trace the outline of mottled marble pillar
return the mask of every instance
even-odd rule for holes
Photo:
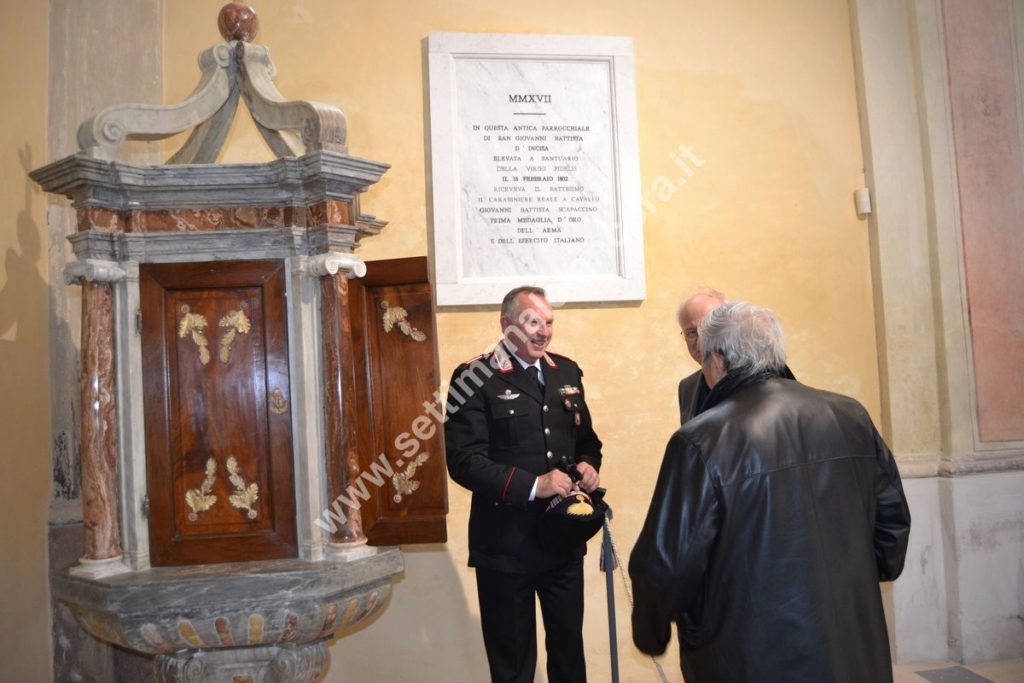
[[[114,362],[114,300],[112,283],[124,277],[124,271],[114,264],[92,263],[75,263],[68,270],[67,279],[72,282],[78,281],[82,287],[82,317],[80,380],[82,491],[84,531],[84,561],[103,561],[120,557],[122,553],[119,519],[117,461],[117,415]]]
[[[338,502],[344,512],[345,518],[330,535],[334,543],[361,544],[367,542],[363,532],[358,499],[346,492],[348,487],[360,475],[357,442],[353,344],[348,295],[348,281],[350,274],[359,275],[365,273],[365,265],[350,255],[327,255],[312,267],[314,274],[321,274],[321,311],[323,332],[325,445],[328,500],[329,507],[342,495],[345,500]]]

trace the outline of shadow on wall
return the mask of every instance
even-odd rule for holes
[[[17,476],[6,476],[0,479],[6,489],[1,499],[6,506],[21,500],[11,511],[27,509],[26,501],[32,501],[33,511],[45,510],[49,501],[47,477],[43,477],[44,469],[33,464],[30,472],[25,464],[45,462],[43,453],[25,453],[17,446],[30,444],[39,437],[32,429],[47,429],[45,404],[48,382],[46,366],[47,285],[37,266],[42,256],[40,230],[32,216],[33,200],[36,193],[32,181],[25,175],[24,203],[16,219],[17,247],[8,249],[4,257],[4,283],[0,289],[0,375],[4,377],[5,388],[0,417],[0,433],[5,441],[3,471]],[[26,174],[32,167],[32,149],[26,144],[18,153],[20,163]]]
[[[21,391],[27,387],[25,371],[38,372],[40,368],[34,363],[29,363],[27,368],[16,362],[20,359],[32,361],[44,339],[40,334],[42,327],[35,321],[26,321],[19,327],[19,323],[27,313],[45,311],[46,284],[38,269],[38,263],[42,255],[40,231],[32,216],[32,205],[34,186],[26,174],[32,169],[32,153],[30,145],[25,145],[18,153],[20,164],[25,173],[25,192],[24,205],[17,215],[16,226],[18,249],[7,249],[4,261],[6,280],[0,291],[0,346],[4,353],[4,375],[9,380],[14,380],[14,387]]]
[[[34,203],[39,201],[38,192],[25,175],[24,201],[17,214],[14,229],[16,244],[4,253],[0,302],[0,372],[5,388],[0,398],[0,469],[5,474],[0,480],[0,595],[4,596],[5,623],[17,627],[3,630],[3,638],[12,648],[11,652],[39,652],[40,645],[37,640],[45,631],[46,615],[46,523],[50,498],[50,474],[46,452],[48,428],[47,415],[47,285],[38,267],[43,254],[41,231],[33,217]],[[0,663],[0,680],[30,680],[38,671],[38,664],[12,657]],[[32,146],[26,145],[17,151],[20,167],[27,174],[32,165]]]
[[[48,387],[48,379],[43,372],[47,368],[46,319],[48,285],[40,273],[37,265],[43,255],[41,233],[32,216],[32,201],[37,189],[27,174],[33,169],[31,146],[25,145],[18,153],[20,164],[25,175],[25,192],[24,205],[16,220],[17,249],[8,249],[4,261],[6,280],[0,291],[0,355],[4,376],[15,390],[15,395],[24,397],[31,386]],[[80,470],[77,464],[77,436],[62,432],[52,445],[53,496],[61,500],[76,500],[80,494]],[[42,406],[21,404],[22,408],[38,415]],[[66,321],[59,321],[65,338],[71,338]],[[67,388],[72,393],[77,392],[77,382]],[[12,419],[12,425],[24,427],[25,423]]]

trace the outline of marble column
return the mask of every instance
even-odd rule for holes
[[[311,268],[313,274],[320,275],[323,352],[325,452],[328,504],[332,505],[341,495],[352,502],[340,502],[345,518],[331,535],[333,543],[357,545],[366,543],[357,500],[346,494],[347,488],[360,475],[356,426],[353,345],[348,293],[348,280],[350,276],[360,276],[365,273],[365,265],[351,254],[325,254],[315,259]]]
[[[83,565],[117,559],[122,555],[119,517],[117,463],[117,413],[114,364],[114,310],[113,283],[124,278],[125,272],[115,263],[91,262],[71,264],[66,275],[67,282],[80,282],[82,289],[82,317],[80,381],[82,490],[84,533]]]

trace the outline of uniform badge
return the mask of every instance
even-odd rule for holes
[[[570,385],[565,385],[559,389],[559,394],[563,397],[580,395],[581,391],[578,387]]]
[[[502,400],[513,400],[519,397],[522,394],[516,393],[512,393],[511,389],[506,389],[504,394],[500,394],[496,397]]]
[[[564,405],[567,411],[568,410],[572,410],[573,406],[572,402],[570,399],[566,398],[564,401]]]

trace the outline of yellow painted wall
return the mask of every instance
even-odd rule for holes
[[[617,513],[614,525],[620,551],[627,554],[642,522],[665,443],[677,424],[675,382],[693,370],[673,319],[678,301],[701,283],[776,309],[786,329],[792,369],[807,383],[855,395],[877,419],[879,398],[866,224],[855,217],[851,196],[862,176],[848,10],[845,0],[707,3],[696,0],[583,0],[510,2],[359,0],[299,0],[256,4],[262,27],[256,42],[269,46],[278,70],[277,85],[286,96],[339,104],[348,116],[350,153],[392,163],[386,179],[365,196],[364,209],[391,222],[382,235],[365,241],[360,253],[367,260],[427,253],[424,59],[422,40],[431,31],[520,32],[633,36],[636,51],[641,170],[649,209],[645,222],[648,298],[642,305],[569,307],[558,311],[554,349],[577,359],[585,369],[588,394],[597,429],[607,445],[603,479]],[[486,678],[473,575],[465,566],[469,494],[451,485],[448,544],[412,550],[390,606],[374,624],[334,644],[329,681],[480,681]],[[193,56],[217,40],[213,19],[218,3],[176,0],[165,4],[165,94],[168,102],[185,97],[198,79]],[[498,331],[495,311],[444,311],[437,317],[442,375],[492,342]],[[597,542],[587,560],[588,664],[594,681],[609,680],[603,576],[597,572]],[[630,646],[627,605],[617,584],[623,680],[656,680],[651,665]],[[262,161],[271,157],[249,122],[238,120],[223,161]],[[705,162],[683,186],[670,154],[687,144]],[[659,175],[673,180],[677,192],[658,195]],[[679,678],[674,644],[665,660],[670,675]]]
[[[636,46],[642,188],[648,199],[645,233],[649,298],[640,306],[570,307],[558,311],[555,348],[583,364],[596,425],[607,446],[604,479],[617,513],[615,528],[621,552],[627,553],[642,521],[664,443],[675,425],[675,381],[693,370],[673,324],[674,306],[699,283],[776,308],[787,330],[792,369],[807,383],[855,395],[877,418],[879,400],[866,225],[854,217],[850,195],[862,180],[848,13],[845,0],[708,3],[676,0],[521,2],[294,0],[256,5],[263,25],[258,41],[271,47],[285,95],[339,104],[348,116],[351,153],[392,163],[393,169],[366,198],[364,208],[392,222],[382,235],[366,241],[360,252],[367,259],[426,254],[425,101],[422,39],[431,31],[524,32],[633,36]],[[5,219],[0,234],[0,472],[0,597],[3,643],[18,656],[0,658],[0,681],[47,681],[50,669],[49,611],[46,572],[46,519],[50,487],[44,198],[25,179],[26,170],[50,160],[46,152],[47,4],[0,0],[0,78],[8,105],[0,110],[0,211]],[[468,494],[452,486],[448,544],[408,550],[406,576],[396,587],[392,603],[376,622],[332,646],[330,681],[479,681],[485,678],[473,576],[465,566]],[[220,2],[177,0],[165,3],[165,100],[181,100],[197,81],[194,55],[218,40],[213,21]],[[443,311],[438,320],[442,374],[492,341],[498,328],[494,311]],[[596,570],[596,542],[587,561],[588,659],[593,681],[608,680],[602,576]],[[650,665],[629,645],[628,609],[618,590],[623,680],[655,680]],[[224,162],[270,158],[251,125],[239,119]],[[670,196],[651,191],[681,174],[668,155],[687,144],[707,163]],[[665,666],[678,679],[676,657],[670,653]]]
[[[47,573],[47,518],[51,492],[50,482],[47,284],[45,198],[30,182],[25,173],[46,161],[48,65],[47,50],[48,2],[0,1],[0,77],[5,101],[0,110],[0,278],[0,614],[0,642],[4,643],[5,655],[0,658],[0,681],[49,681],[51,665],[49,597]]]
[[[866,223],[855,217],[850,194],[863,183],[847,2],[843,0],[709,3],[692,0],[568,0],[556,3],[528,0],[513,3],[298,0],[256,5],[263,26],[257,41],[269,46],[278,69],[278,86],[287,97],[314,99],[340,105],[347,114],[351,153],[392,163],[391,172],[365,197],[364,209],[392,222],[381,236],[367,240],[360,252],[365,259],[420,255],[427,252],[423,38],[431,31],[520,32],[632,36],[635,41],[641,165],[646,207],[647,300],[642,305],[570,307],[558,311],[554,349],[578,360],[583,365],[595,424],[607,447],[603,479],[618,515],[614,525],[621,553],[628,553],[644,516],[665,441],[676,426],[675,383],[693,370],[673,321],[678,301],[701,283],[776,309],[785,327],[792,368],[804,382],[856,396],[877,419],[879,398]],[[485,677],[473,575],[465,566],[468,494],[452,485],[448,544],[409,552],[405,579],[396,586],[393,602],[374,625],[336,643],[329,681],[349,680],[478,681]],[[218,3],[177,0],[165,4],[165,89],[168,102],[187,96],[198,77],[192,56],[217,40],[212,21]],[[442,372],[483,350],[498,332],[495,311],[445,311],[437,318]],[[594,542],[587,562],[588,658],[593,680],[608,680],[603,588]],[[618,585],[623,680],[655,680],[650,665],[629,644],[628,610]],[[250,123],[238,121],[224,162],[270,159]],[[705,162],[684,185],[670,155],[686,144]],[[666,657],[668,672],[678,678],[676,655]],[[660,193],[669,178],[676,191]]]

